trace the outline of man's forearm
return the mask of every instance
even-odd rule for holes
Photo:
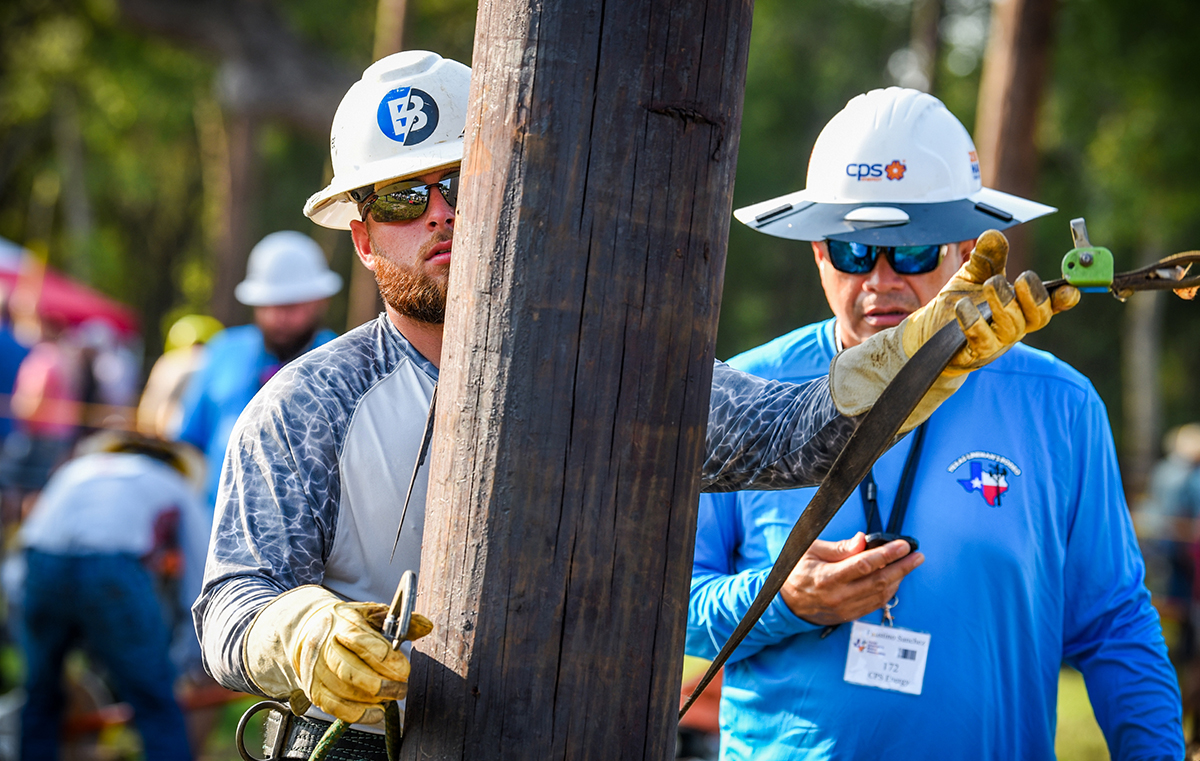
[[[717,574],[695,569],[693,575],[689,604],[686,653],[711,660],[718,653],[749,608],[755,597],[761,589],[769,569],[754,570],[732,575]],[[787,607],[779,595],[729,659],[731,663],[753,655],[759,651],[795,635],[821,628],[795,616]]]
[[[859,420],[839,413],[829,393],[828,377],[801,384],[790,384],[758,378],[718,362],[714,367],[707,436],[707,454],[702,473],[702,491],[712,492],[781,489],[815,485],[821,481],[857,426]]]

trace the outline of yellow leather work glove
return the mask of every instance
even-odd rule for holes
[[[302,715],[310,703],[337,718],[352,723],[374,724],[383,720],[383,703],[406,697],[409,661],[401,651],[393,649],[380,630],[388,609],[381,603],[346,602],[321,586],[309,585],[282,594],[260,611],[245,634],[243,657],[249,676],[264,695],[289,701],[294,712]],[[414,640],[432,631],[432,623],[415,613],[405,639]]]
[[[989,230],[980,236],[970,258],[930,302],[909,315],[900,325],[879,333],[836,356],[830,366],[830,391],[838,411],[848,415],[864,414],[907,360],[946,323],[957,318],[967,338],[967,346],[957,353],[901,429],[901,434],[919,425],[964,382],[966,374],[998,358],[1027,334],[1045,326],[1054,314],[1072,308],[1081,296],[1073,286],[1062,286],[1049,295],[1037,274],[1027,271],[1018,277],[1014,288],[1004,277],[1008,248],[1007,240],[1000,231]],[[991,323],[983,319],[976,304],[989,303],[993,317]]]

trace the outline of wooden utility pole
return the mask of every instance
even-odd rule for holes
[[[1034,141],[1040,104],[1045,87],[1057,0],[994,0],[989,40],[985,54],[974,135],[979,155],[983,186],[1032,198],[1037,186],[1038,153]],[[1021,226],[1005,232],[1010,241],[1008,272],[1013,276],[1031,267],[1029,233]]]
[[[697,497],[741,116],[752,5],[744,0],[682,0],[671,5],[620,0],[483,0],[479,10],[464,165],[427,506],[418,607],[435,621],[435,633],[416,644],[403,759],[667,759],[673,752]]]

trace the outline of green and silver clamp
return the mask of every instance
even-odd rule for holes
[[[1089,241],[1084,218],[1075,218],[1070,223],[1075,247],[1064,256],[1061,267],[1063,278],[1067,284],[1074,286],[1084,292],[1108,292],[1112,287],[1114,275],[1114,261],[1112,252],[1105,247],[1092,246]]]

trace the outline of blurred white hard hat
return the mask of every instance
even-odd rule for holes
[[[328,268],[324,253],[318,244],[306,235],[293,231],[279,231],[265,236],[252,250],[249,257],[246,279],[235,287],[235,296],[239,302],[249,306],[275,306],[300,303],[330,297],[342,289],[342,277]]]
[[[348,192],[363,187],[403,179],[458,165],[462,159],[471,68],[426,51],[406,51],[387,56],[368,67],[343,98],[335,114],[331,131],[331,154],[334,177],[328,186],[307,199],[303,212],[317,224],[338,229],[349,229],[349,221],[358,218],[357,205]]]
[[[805,189],[739,209],[734,217],[756,230],[779,237],[809,241],[832,239],[886,246],[939,244],[971,239],[988,229],[1003,229],[1055,211],[1052,207],[982,186],[976,149],[965,127],[937,98],[916,90],[893,87],[857,95],[823,128],[812,150]]]

